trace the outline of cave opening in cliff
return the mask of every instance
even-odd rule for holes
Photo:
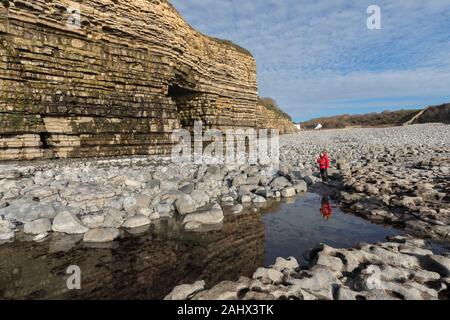
[[[50,149],[51,147],[48,142],[49,137],[50,139],[50,134],[47,132],[42,132],[38,134],[40,135],[39,136],[41,144],[41,148],[44,149]]]
[[[177,84],[171,84],[170,86],[169,84],[168,92],[167,96],[172,98],[175,99],[182,98],[188,96],[190,96],[198,92],[195,91],[184,87],[183,87]]]
[[[202,93],[178,84],[179,83],[173,83],[169,85],[167,95],[172,101],[175,105],[177,112],[178,118],[180,122],[181,127],[188,130],[192,130],[194,125],[194,121],[199,118],[200,114],[197,113],[204,107],[204,102],[202,98]]]

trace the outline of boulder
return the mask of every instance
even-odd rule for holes
[[[364,191],[369,195],[378,195],[380,193],[379,189],[375,186],[371,184],[369,184],[365,186]]]
[[[247,175],[245,174],[240,174],[233,178],[232,186],[237,187],[239,186],[248,184],[247,181]]]
[[[53,221],[52,230],[56,232],[64,233],[69,234],[83,234],[90,230],[84,225],[82,223],[74,213],[70,211],[63,211],[57,215]]]
[[[34,185],[22,191],[22,193],[34,199],[38,199],[41,201],[54,195],[58,193],[58,190],[54,188],[47,186]]]
[[[49,236],[49,233],[47,232],[45,232],[34,236],[32,240],[36,242],[39,242],[43,240]]]
[[[288,176],[292,169],[290,164],[286,163],[281,163],[278,170],[278,175],[283,176]]]
[[[252,200],[253,203],[258,204],[266,203],[267,201],[264,197],[260,196],[256,195],[258,196],[254,196]]]
[[[15,229],[13,224],[10,221],[6,220],[1,220],[1,216],[0,218],[0,241],[9,240],[14,239],[15,235],[14,229]]]
[[[338,160],[337,163],[337,169],[341,170],[342,171],[350,171],[351,169],[350,165],[344,160]]]
[[[150,219],[143,215],[135,215],[137,216],[133,216],[126,219],[122,226],[124,228],[129,229],[138,228],[144,226],[150,225],[151,223]]]
[[[290,187],[283,189],[281,192],[282,197],[285,198],[291,198],[295,196],[296,195],[296,191],[295,188],[291,187]]]
[[[145,186],[145,190],[147,190],[152,193],[156,193],[160,188],[160,180],[155,179],[151,179],[153,180],[148,181]]]
[[[186,229],[195,229],[203,225],[213,225],[222,223],[224,219],[223,211],[219,204],[216,203],[211,205],[207,208],[201,211],[194,213],[186,215],[183,220],[183,225],[184,223]]]
[[[143,185],[143,183],[139,181],[132,179],[126,179],[124,182],[125,186],[135,189],[141,188]]]
[[[276,299],[272,294],[258,292],[252,291],[249,292],[248,291],[243,299],[243,300],[254,301],[265,301],[276,300]]]
[[[171,178],[173,179],[164,179],[160,181],[160,189],[164,191],[178,190],[179,186],[180,180],[176,178]]]
[[[99,243],[104,243],[111,242],[118,238],[120,236],[120,232],[118,229],[112,228],[95,228],[97,229],[93,229],[89,230],[86,234],[85,232],[83,240],[84,242]]]
[[[223,281],[215,286],[209,290],[200,292],[194,296],[192,300],[222,300],[220,301],[229,300],[238,300],[240,292],[247,289],[249,287],[245,284],[240,282],[227,281]]]
[[[333,298],[332,292],[332,288],[336,285],[341,284],[334,273],[326,267],[320,265],[316,265],[306,272],[307,276],[301,279],[292,278],[288,280],[289,284],[292,284],[302,289],[329,300]]]
[[[172,214],[173,210],[173,205],[167,202],[164,201],[159,203],[154,207],[154,212],[158,214],[162,218],[170,217],[174,214]]]
[[[281,272],[282,272],[285,270],[293,271],[300,267],[299,266],[298,262],[295,257],[290,257],[287,259],[285,259],[280,257],[276,259],[276,263],[270,268],[272,268]]]
[[[197,206],[195,202],[190,195],[184,194],[179,197],[178,198],[175,203],[175,206],[179,214],[184,215],[191,213],[195,211]]]
[[[124,221],[124,213],[125,212],[110,208],[106,210],[104,217],[104,222],[100,224],[98,225],[102,227],[115,228],[120,228],[122,225]]]
[[[91,229],[93,229],[98,228],[103,226],[105,222],[105,216],[104,216],[100,214],[92,214],[90,215],[86,215],[81,217],[81,222],[86,226]]]
[[[281,176],[272,180],[272,181],[270,184],[271,189],[276,190],[280,190],[291,185],[291,184],[287,178],[283,176]]]
[[[243,195],[239,198],[240,202],[240,203],[244,204],[245,203],[251,203],[252,201],[252,199],[250,195]]]
[[[185,184],[181,187],[180,187],[179,191],[186,194],[190,194],[194,191],[195,185],[194,183],[187,183]]]
[[[44,234],[52,230],[52,224],[50,220],[46,218],[40,218],[42,219],[33,220],[35,221],[25,223],[24,228],[24,233],[29,234],[37,235]]]
[[[295,184],[293,187],[297,193],[301,193],[306,192],[308,191],[308,187],[306,182],[304,181],[300,181],[300,182]]]
[[[151,200],[151,197],[144,195],[133,195],[125,198],[123,203],[125,211],[130,214],[134,214],[137,213],[140,208],[149,208]]]
[[[4,216],[10,220],[14,220],[23,223],[30,222],[36,220],[40,218],[46,218],[53,219],[57,214],[55,209],[52,204],[47,204],[34,201],[30,200],[20,200],[11,204],[10,206],[0,209],[0,216]]]
[[[319,182],[320,179],[312,175],[307,176],[303,177],[303,179],[307,184],[308,185],[312,185],[318,182]]]
[[[283,282],[283,273],[278,270],[270,268],[258,268],[254,274],[253,275],[253,279],[258,280],[259,280],[264,284],[279,284]]]
[[[434,271],[438,273],[443,277],[450,277],[450,259],[449,257],[434,255],[432,255],[427,257],[427,259],[425,259],[425,263],[429,270],[430,270]]]
[[[172,292],[167,295],[164,299],[165,300],[186,300],[196,293],[201,291],[204,290],[205,286],[205,282],[203,281],[198,281],[193,284],[185,284],[175,287]]]

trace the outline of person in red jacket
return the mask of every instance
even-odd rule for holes
[[[330,167],[330,161],[328,155],[326,151],[323,151],[320,155],[316,162],[319,164],[321,176],[323,182],[327,182],[328,180],[328,170]]]
[[[332,217],[332,208],[330,203],[328,197],[323,197],[322,201],[322,205],[320,211],[322,214],[324,220],[327,221]]]

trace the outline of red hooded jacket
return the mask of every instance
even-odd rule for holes
[[[323,203],[322,206],[321,210],[320,210],[324,218],[324,219],[329,220],[331,218],[332,214],[332,210],[331,206],[329,202],[325,202],[327,203]]]
[[[320,167],[320,169],[329,169],[330,167],[330,161],[327,154],[326,154],[323,156],[319,157],[319,159],[317,161]]]

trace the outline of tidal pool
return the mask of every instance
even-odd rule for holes
[[[224,224],[202,233],[184,232],[175,220],[162,221],[152,225],[146,230],[136,230],[137,235],[124,232],[122,238],[112,244],[95,246],[84,244],[79,236],[52,235],[41,243],[29,242],[22,233],[14,243],[0,245],[0,299],[162,299],[177,285],[204,279],[209,287],[223,280],[236,280],[241,276],[251,276],[258,267],[273,264],[277,256],[295,256],[301,263],[305,263],[304,253],[322,242],[335,247],[350,247],[362,242],[373,242],[382,241],[388,236],[402,234],[401,230],[374,224],[350,214],[343,213],[330,199],[313,193],[308,193],[291,201],[270,202],[258,213],[247,210],[237,216],[227,212]],[[79,266],[81,271],[81,290],[71,290],[67,289],[67,268],[72,265]],[[434,244],[435,249],[443,252],[449,249]]]
[[[275,212],[270,211],[262,216],[266,231],[265,244],[265,265],[271,265],[277,257],[295,256],[300,263],[307,263],[304,254],[319,244],[323,243],[338,248],[351,247],[362,242],[374,243],[385,240],[387,236],[399,235],[403,231],[391,227],[375,224],[351,214],[345,213],[328,197],[313,193],[308,193],[294,201],[282,202]]]

